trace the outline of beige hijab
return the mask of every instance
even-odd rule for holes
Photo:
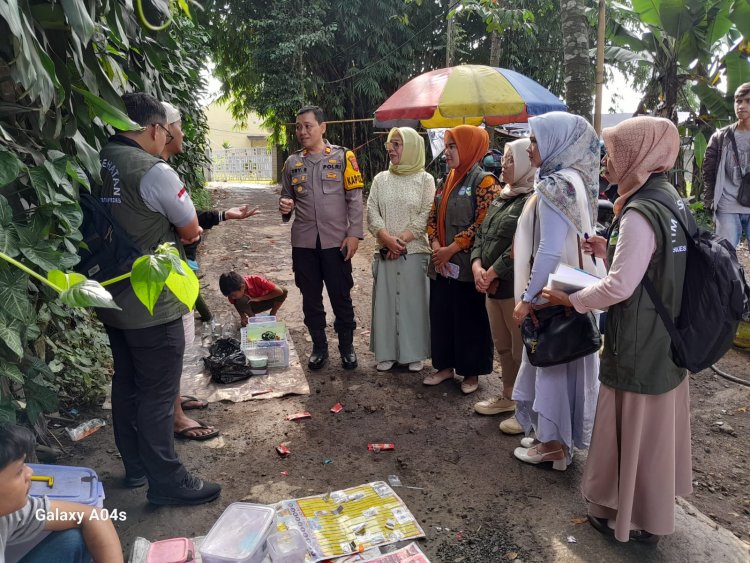
[[[502,199],[511,199],[523,194],[531,192],[534,188],[534,182],[535,174],[537,169],[531,165],[527,151],[527,149],[530,145],[530,141],[527,137],[506,144],[504,151],[512,155],[514,169],[512,181],[504,187],[501,193]]]
[[[628,199],[642,187],[651,174],[667,171],[673,168],[679,152],[680,138],[676,126],[668,119],[646,116],[641,116],[628,119],[614,127],[603,129],[602,134],[610,161],[610,171],[609,180],[618,185],[618,197],[614,205],[615,214],[620,213]]]

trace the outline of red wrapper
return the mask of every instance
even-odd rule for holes
[[[283,476],[287,476],[289,475],[288,471],[282,471],[280,474]]]
[[[259,390],[257,391],[253,391],[251,394],[251,396],[255,396],[269,393],[273,392],[273,389],[272,388],[268,388],[266,389]]]
[[[368,450],[372,452],[386,451],[395,450],[395,444],[391,443],[369,443],[368,446]]]
[[[334,413],[338,413],[343,409],[343,405],[340,404],[342,403],[336,403],[330,410],[330,412]]]
[[[306,411],[305,411],[293,414],[286,417],[286,420],[290,421],[308,418],[311,418],[311,414]]]
[[[280,456],[285,457],[286,457],[292,452],[285,445],[281,444],[277,446],[276,445],[276,450]]]

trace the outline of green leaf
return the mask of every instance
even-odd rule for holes
[[[44,166],[33,166],[28,169],[29,178],[40,202],[43,205],[49,204],[53,199],[54,195],[54,189],[49,171]]]
[[[129,118],[125,112],[117,108],[98,96],[87,90],[73,86],[73,90],[82,95],[93,114],[98,117],[103,121],[121,131],[137,131],[141,129],[141,126]]]
[[[720,119],[724,119],[728,116],[733,116],[733,108],[731,103],[727,101],[721,93],[715,88],[709,86],[702,81],[695,84],[691,89],[696,94],[712,115]]]
[[[726,55],[724,61],[726,66],[727,78],[727,92],[732,96],[738,87],[747,82],[750,82],[750,60],[736,51],[732,51]]]
[[[657,0],[632,0],[632,8],[638,15],[641,22],[648,25],[652,25],[657,27],[661,27],[661,19],[659,13],[659,7],[661,3]]]
[[[66,18],[75,32],[81,39],[84,45],[88,44],[94,34],[95,26],[83,0],[62,0],[62,4],[65,11]]]
[[[77,155],[80,160],[94,180],[96,182],[101,183],[101,178],[100,174],[101,166],[99,158],[98,151],[88,143],[79,130],[78,129],[73,137],[72,137],[77,150]]]
[[[9,318],[25,321],[29,315],[30,304],[28,290],[28,276],[20,270],[14,267],[5,267],[0,270],[0,303],[2,303],[2,310],[4,315]]]
[[[0,397],[0,423],[16,423],[16,409],[10,395]]]
[[[35,247],[28,247],[20,246],[21,253],[31,262],[46,272],[57,269],[61,253],[48,244],[40,244]]]
[[[68,272],[66,273],[59,270],[52,270],[47,274],[47,279],[61,290],[67,290],[74,286],[84,282],[88,279],[84,275],[74,272]]]
[[[154,307],[164,287],[166,280],[171,272],[171,265],[168,260],[162,259],[152,255],[147,255],[139,258],[135,261],[132,268],[131,283],[134,292],[138,298],[146,307],[152,315]]]
[[[178,0],[178,4],[180,8],[185,15],[190,18],[191,16],[189,6],[187,0]]]
[[[71,159],[67,159],[66,171],[69,178],[85,186],[87,190],[91,190],[90,184],[86,175],[83,169],[75,162]]]
[[[4,376],[17,383],[23,384],[25,379],[23,374],[17,364],[8,362],[0,357],[0,374]]]
[[[18,235],[13,225],[8,225],[6,226],[0,226],[0,252],[4,253],[12,258],[16,258],[20,252]]]
[[[0,315],[0,339],[15,356],[19,360],[23,355],[23,344],[22,340],[23,328],[23,324],[19,321],[14,319],[8,320],[4,315]]]
[[[93,280],[86,280],[71,286],[61,293],[59,297],[60,301],[71,307],[88,307],[120,309],[109,292],[97,282]]]
[[[734,0],[730,13],[730,18],[737,28],[746,39],[750,39],[750,2],[747,0]]]
[[[0,150],[0,187],[4,186],[16,180],[24,166],[22,162],[13,154],[4,150]]]
[[[12,210],[7,200],[4,196],[0,195],[0,225],[4,226],[8,226],[12,224],[13,220],[13,215]]]
[[[707,145],[707,141],[703,132],[699,131],[696,134],[693,139],[693,148],[695,160],[698,167],[702,168],[704,158]]]
[[[604,48],[605,61],[608,63],[630,63],[644,61],[644,62],[653,63],[653,58],[649,52],[635,52],[629,49],[615,46],[608,46]],[[595,48],[589,51],[591,55],[595,55]]]
[[[166,285],[179,300],[187,306],[189,310],[192,310],[199,293],[199,283],[198,279],[194,273],[184,261],[182,261],[183,270],[186,274],[182,275],[173,270],[166,280]]]

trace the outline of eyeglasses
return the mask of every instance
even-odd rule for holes
[[[403,143],[396,141],[390,141],[392,142],[388,142],[384,143],[384,146],[387,151],[393,150],[397,150],[404,145],[403,144]]]
[[[174,136],[169,132],[168,128],[163,125],[159,123],[153,123],[155,124],[150,124],[154,126],[154,127],[163,129],[166,135],[167,140],[167,144],[171,142],[174,138]]]

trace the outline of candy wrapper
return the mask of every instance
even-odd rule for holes
[[[336,403],[332,408],[331,406],[330,412],[334,413],[335,414],[339,413],[343,408],[343,405],[340,403]]]
[[[287,457],[291,452],[288,447],[282,444],[276,446],[276,450],[281,457]]]
[[[286,420],[291,421],[309,418],[311,418],[311,414],[306,411],[305,411],[293,414],[286,417]]]
[[[388,451],[396,449],[394,443],[369,443],[368,446],[368,450],[372,452]]]

